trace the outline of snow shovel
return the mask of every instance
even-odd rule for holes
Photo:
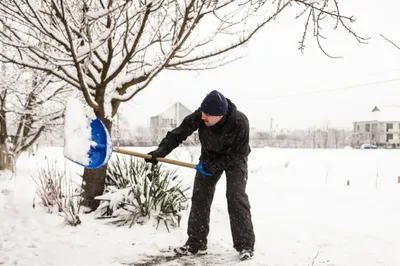
[[[150,159],[153,157],[150,155],[141,153],[133,151],[112,146],[111,138],[108,131],[103,123],[100,119],[96,118],[90,124],[90,133],[91,131],[90,141],[87,148],[81,147],[75,147],[75,149],[79,149],[81,154],[84,152],[84,156],[77,156],[73,154],[64,152],[64,156],[70,160],[86,168],[93,169],[99,168],[103,166],[107,163],[111,156],[112,152],[139,157],[146,159]],[[172,164],[189,168],[195,169],[204,175],[209,176],[211,175],[203,169],[203,164],[199,164],[197,165],[193,164],[165,158],[159,157],[156,161]],[[82,149],[86,149],[83,151]],[[80,159],[84,157],[84,159]]]

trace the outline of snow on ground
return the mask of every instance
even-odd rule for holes
[[[256,254],[252,261],[238,263],[238,265],[299,266],[329,266],[400,266],[400,256],[398,250],[400,246],[400,185],[397,180],[400,175],[400,150],[318,150],[265,148],[254,149],[249,159],[249,171],[248,192],[251,203],[256,236]],[[38,207],[33,210],[32,203],[35,187],[31,177],[36,175],[38,167],[47,163],[46,159],[57,159],[61,167],[66,166],[70,173],[81,173],[82,168],[63,158],[62,148],[41,148],[36,156],[23,155],[18,162],[16,177],[10,179],[11,173],[1,171],[0,180],[0,265],[97,265],[185,265],[175,261],[153,264],[140,264],[151,256],[166,255],[159,251],[183,243],[186,239],[186,229],[187,213],[180,228],[175,228],[169,233],[161,225],[157,231],[152,223],[131,228],[107,225],[105,220],[94,220],[91,215],[81,215],[82,224],[76,227],[65,225],[62,218],[54,214],[48,214]],[[209,248],[216,257],[232,259],[220,265],[234,265],[235,252],[232,247],[225,193],[226,182],[224,176],[218,184],[211,215],[211,229],[209,237]],[[189,154],[185,148],[177,148],[169,158],[190,162]],[[178,173],[189,185],[193,180],[194,170],[179,166]],[[219,265],[202,258],[188,265]],[[152,148],[134,148],[140,152],[148,152]]]

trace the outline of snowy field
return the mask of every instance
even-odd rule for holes
[[[315,150],[266,148],[253,150],[249,159],[248,193],[251,201],[256,237],[255,257],[251,261],[236,263],[240,265],[293,266],[400,266],[400,185],[397,180],[400,175],[400,150]],[[46,158],[51,160],[58,158],[61,167],[67,166],[68,172],[75,174],[82,172],[82,168],[64,159],[61,148],[41,148],[35,156],[22,155],[18,162],[16,175],[11,179],[11,173],[2,172],[0,178],[0,265],[59,266],[80,265],[84,266],[159,265],[219,265],[206,257],[198,259],[196,264],[183,264],[178,261],[160,262],[153,264],[143,263],[154,256],[165,255],[159,251],[185,242],[187,213],[180,228],[175,228],[169,233],[161,225],[157,231],[152,223],[131,228],[107,225],[104,220],[94,220],[91,215],[81,215],[82,224],[76,227],[66,226],[60,216],[46,213],[40,208],[32,209],[32,201],[35,189],[31,176],[35,176],[39,166],[47,163]],[[224,175],[218,184],[212,210],[209,248],[216,257],[231,259],[220,265],[234,265],[236,253],[232,247],[225,195],[225,179]],[[185,148],[178,148],[168,158],[190,162],[189,154]],[[193,181],[194,170],[180,167],[178,175],[188,183]],[[138,148],[134,151],[147,152],[152,148]]]

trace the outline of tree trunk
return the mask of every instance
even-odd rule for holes
[[[85,168],[83,176],[83,182],[82,186],[83,190],[83,198],[82,205],[88,207],[92,211],[96,210],[99,205],[99,201],[94,199],[95,197],[103,194],[105,182],[105,178],[107,169],[107,164],[101,168],[97,169],[89,169]]]
[[[7,169],[13,171],[13,159],[10,153],[9,152],[6,144],[0,144],[0,170],[5,170]]]
[[[89,169],[85,168],[83,175],[83,182],[82,186],[83,192],[83,198],[82,205],[89,208],[91,211],[95,211],[99,205],[99,200],[94,200],[95,197],[103,194],[104,190],[106,173],[107,169],[107,164],[101,168],[95,169]],[[103,124],[104,123],[111,137],[112,122],[104,118]]]
[[[0,112],[0,170],[7,170],[5,169],[13,170],[13,162],[12,157],[7,146],[7,130],[6,119],[5,113],[1,107]]]

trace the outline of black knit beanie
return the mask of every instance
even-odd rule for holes
[[[206,96],[201,104],[201,111],[208,115],[217,116],[224,116],[228,109],[228,102],[223,94],[215,90],[214,90],[211,92]]]

